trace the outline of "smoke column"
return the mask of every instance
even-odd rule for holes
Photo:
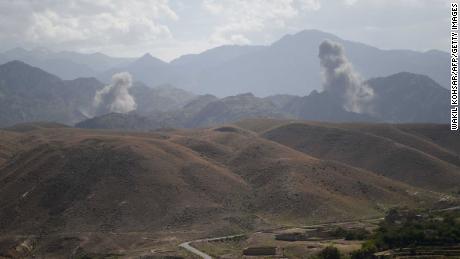
[[[94,99],[94,105],[98,114],[105,114],[111,112],[122,113],[126,113],[136,109],[137,105],[133,97],[129,94],[129,90],[132,86],[132,78],[130,74],[126,72],[122,72],[113,75],[111,84],[107,85],[102,89],[96,92]]]
[[[373,89],[364,83],[359,75],[355,72],[353,67],[345,55],[344,49],[341,44],[326,40],[319,45],[319,56],[321,65],[323,72],[323,86],[324,90],[338,97],[342,101],[344,109],[350,112],[363,113],[371,113],[370,103],[374,97]]]

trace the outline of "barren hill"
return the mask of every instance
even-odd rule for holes
[[[460,145],[460,140],[454,133],[449,131],[447,125],[409,124],[402,125],[382,124],[338,124],[294,122],[281,124],[277,121],[273,121],[274,127],[262,132],[263,137],[290,147],[309,155],[322,159],[338,161],[360,168],[415,186],[437,191],[449,191],[454,192],[459,191],[460,181],[460,157],[458,151],[455,147]],[[427,137],[421,134],[429,134]]]
[[[385,137],[374,135],[371,131],[378,131],[379,125],[314,124],[284,121],[253,120],[240,123],[241,127],[232,125],[196,130],[170,130],[142,133],[77,129],[53,124],[34,124],[20,125],[0,131],[0,232],[5,236],[39,235],[43,236],[66,235],[80,238],[87,233],[165,233],[178,239],[172,243],[178,242],[184,234],[197,237],[239,232],[261,227],[379,216],[384,210],[396,205],[419,206],[430,206],[447,196],[440,191],[452,190],[457,183],[458,167],[448,161],[459,153],[425,138],[424,142],[404,145]],[[441,130],[435,135],[433,125],[393,126],[405,132],[415,131],[419,135],[440,136],[436,141],[442,143]],[[435,146],[430,156],[426,152],[431,146]],[[258,130],[251,128],[251,124],[260,126]],[[360,165],[360,158],[368,162]],[[432,177],[430,185],[426,177]],[[413,163],[413,170],[407,167]]]

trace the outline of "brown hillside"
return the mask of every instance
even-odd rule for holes
[[[369,124],[337,124],[293,122],[271,128],[262,133],[262,136],[320,159],[339,161],[355,167],[362,168],[383,176],[415,186],[437,191],[457,191],[460,184],[459,154],[455,147],[460,145],[458,137],[441,125],[405,125]]]
[[[338,162],[320,160],[271,141],[259,138],[255,133],[239,128],[229,126],[212,129],[147,133],[136,133],[93,131],[68,128],[42,128],[19,133],[18,143],[28,143],[23,146],[18,146],[14,155],[3,164],[0,173],[0,228],[2,232],[13,233],[96,231],[155,231],[217,222],[210,229],[233,224],[232,216],[241,219],[251,215],[252,219],[238,227],[254,227],[260,222],[272,224],[279,221],[299,222],[360,217],[379,214],[384,209],[397,204],[413,205],[421,201],[432,201],[437,198],[422,191],[363,170],[354,168]]]
[[[416,206],[430,206],[448,197],[440,191],[454,188],[457,167],[448,162],[454,151],[427,140],[421,144],[415,141],[427,134],[418,127],[411,147],[396,142],[389,137],[376,136],[378,129],[367,125],[365,131],[354,129],[365,126],[278,121],[262,120],[260,124],[256,121],[246,121],[246,128],[229,125],[199,130],[166,130],[147,133],[76,129],[56,125],[34,124],[20,125],[0,132],[0,254],[14,255],[20,242],[33,242],[35,254],[65,257],[80,246],[84,251],[130,253],[140,254],[158,247],[175,247],[181,241],[283,225],[299,225],[315,222],[374,217],[379,216],[390,207],[399,205]],[[398,168],[410,168],[407,158],[416,159],[412,171],[402,177],[397,175]],[[438,169],[431,185],[423,177],[432,177],[429,169]],[[380,175],[372,168],[382,166],[386,176]],[[438,148],[428,155],[430,145],[434,145]],[[365,160],[367,168],[359,165],[359,159]],[[355,147],[345,149],[343,143]],[[434,157],[438,152],[444,159]]]
[[[40,229],[46,231],[138,231],[157,230],[162,227],[187,225],[202,218],[206,219],[208,214],[221,214],[239,204],[240,194],[246,193],[248,188],[243,181],[223,168],[211,164],[185,149],[156,134],[145,136],[117,134],[107,134],[69,129],[65,129],[58,131],[41,130],[24,136],[35,139],[36,143],[21,151],[10,161],[6,162],[1,171],[0,187],[1,205],[0,228],[4,231],[33,233]]]
[[[13,132],[6,131],[2,130],[0,130],[0,169],[4,162],[8,161],[21,146],[21,144],[18,140],[20,135]]]
[[[379,124],[344,124],[341,126],[351,129],[357,130],[390,139],[394,141],[416,149],[450,163],[460,166],[460,148],[456,148],[460,145],[460,139],[452,132],[448,129],[448,125],[430,124]],[[424,131],[427,135],[423,135]]]

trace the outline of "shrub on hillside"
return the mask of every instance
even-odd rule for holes
[[[347,229],[341,228],[343,227],[339,227],[337,228],[331,232],[331,235],[338,238],[343,238],[346,240],[364,240],[369,238],[371,234],[369,231],[363,228]]]
[[[321,250],[317,256],[317,258],[322,259],[340,259],[341,257],[341,255],[339,251],[336,247],[330,246],[328,246]]]

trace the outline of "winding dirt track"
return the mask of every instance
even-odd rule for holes
[[[212,259],[213,257],[191,246],[191,243],[200,242],[215,241],[227,239],[231,239],[236,237],[240,237],[244,236],[244,234],[240,234],[238,235],[232,235],[220,237],[212,238],[201,239],[187,242],[181,243],[179,246],[194,254],[199,256],[204,259]]]
[[[196,255],[199,256],[204,259],[212,259],[212,257],[201,251],[195,248],[190,245],[191,242],[185,242],[183,244],[182,242],[179,246]],[[192,242],[196,242],[197,241],[192,241]],[[205,241],[204,239],[203,241]]]

